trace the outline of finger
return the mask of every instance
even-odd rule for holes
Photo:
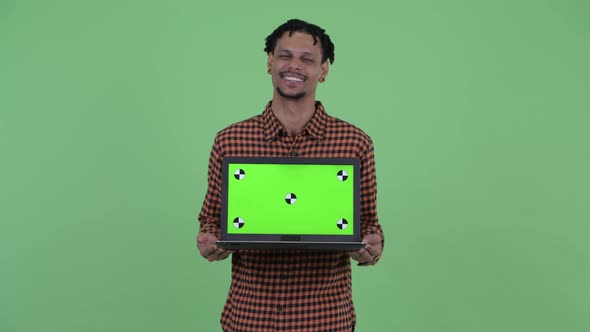
[[[367,247],[363,248],[362,248],[358,250],[359,256],[362,257],[367,256],[368,254],[368,252],[366,248]]]
[[[349,251],[349,255],[352,257],[353,256],[357,257],[361,255],[361,250],[364,250],[364,248],[359,249],[354,251]]]
[[[369,262],[373,260],[373,256],[371,256],[367,251],[367,253],[362,255],[359,259],[358,261],[361,263],[364,263]]]
[[[213,261],[222,260],[228,257],[230,253],[224,249],[222,248],[218,248],[210,254],[207,258],[209,261]]]
[[[223,260],[229,257],[232,253],[231,251],[223,250],[225,251],[221,254],[219,256],[218,260]]]
[[[214,250],[209,253],[206,257],[209,262],[213,262],[213,261],[217,260],[219,248],[215,248]]]
[[[369,254],[373,257],[379,256],[381,253],[381,246],[379,245],[373,245],[367,244],[365,248]]]
[[[352,252],[350,255],[353,259],[361,263],[372,261],[373,258],[366,249],[362,248],[355,252]]]
[[[206,258],[207,258],[213,254],[218,248],[216,245],[205,245],[200,247],[200,251],[202,256]]]
[[[360,254],[357,252],[350,252],[349,255],[351,258],[358,261],[359,257],[360,259]]]

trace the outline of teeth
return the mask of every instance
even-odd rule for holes
[[[303,80],[299,78],[293,77],[285,77],[285,79],[289,81],[302,82]]]

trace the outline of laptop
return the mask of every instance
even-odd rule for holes
[[[225,157],[222,164],[221,238],[217,243],[219,247],[230,249],[310,249],[355,250],[364,247],[360,234],[360,166],[358,158],[315,158],[281,157],[260,158],[244,157]]]

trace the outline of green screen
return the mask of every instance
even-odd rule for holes
[[[378,187],[378,214],[385,233],[385,249],[379,264],[369,268],[353,267],[353,296],[358,316],[357,331],[448,332],[586,332],[590,330],[590,60],[590,0],[401,0],[333,1],[301,0],[294,3],[272,1],[136,0],[0,0],[0,332],[103,332],[220,331],[219,318],[229,287],[231,260],[209,263],[196,250],[197,217],[207,188],[207,164],[215,133],[232,123],[260,114],[274,91],[265,65],[264,38],[289,18],[307,19],[326,29],[335,44],[335,61],[317,94],[329,114],[359,126],[374,139]]]
[[[354,219],[354,170],[352,165],[267,164],[236,164],[229,164],[228,199],[228,213],[227,228],[229,234],[254,234],[353,235],[352,223]],[[338,178],[339,171],[345,171],[349,177],[343,181]],[[339,228],[337,222],[344,218],[347,226]],[[243,222],[237,223],[238,227],[234,225],[235,218],[241,218]],[[234,176],[235,171],[241,171],[239,177]]]

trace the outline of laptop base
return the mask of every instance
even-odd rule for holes
[[[278,242],[274,241],[241,241],[237,242],[229,241],[217,241],[217,246],[222,248],[231,250],[248,249],[308,249],[354,251],[362,248],[366,245],[361,242],[309,242],[287,241],[282,241]]]

